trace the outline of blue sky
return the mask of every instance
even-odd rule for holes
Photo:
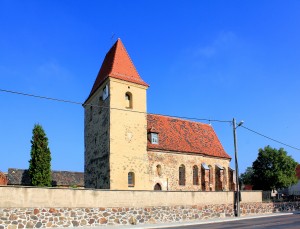
[[[88,96],[104,57],[117,38],[121,38],[141,77],[150,85],[147,96],[148,112],[178,116],[226,120],[244,120],[244,126],[300,149],[299,133],[300,127],[300,29],[300,1],[127,1],[15,1],[1,0],[0,5],[0,89],[4,89],[80,102],[84,102]],[[28,168],[30,153],[32,130],[35,123],[41,123],[49,139],[49,144],[52,155],[52,169],[57,170],[83,171],[84,157],[83,126],[83,108],[79,105],[55,102],[0,92],[0,155],[0,171],[5,171],[9,168]],[[268,145],[276,148],[283,147],[296,161],[300,162],[300,151],[276,143],[250,132],[243,128],[237,128],[240,173],[257,158],[258,149]],[[233,157],[233,138],[232,127],[227,123],[211,122],[227,153]]]

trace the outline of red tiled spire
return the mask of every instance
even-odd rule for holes
[[[137,71],[120,38],[116,42],[107,53],[100,69],[89,96],[90,97],[108,77],[119,79],[130,82],[146,86],[150,86],[142,80]]]

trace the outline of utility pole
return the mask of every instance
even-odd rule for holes
[[[235,213],[236,217],[240,217],[240,197],[239,180],[239,175],[238,164],[237,141],[236,132],[236,128],[242,125],[243,123],[243,121],[241,121],[236,127],[236,122],[234,117],[233,119],[233,126],[234,144],[235,162],[236,181],[236,186],[235,199],[235,204],[234,204],[236,212],[235,210]]]

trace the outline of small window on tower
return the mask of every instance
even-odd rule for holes
[[[130,92],[126,92],[125,95],[125,104],[126,102],[125,107],[128,108],[132,108],[132,94]]]
[[[102,96],[102,100],[105,100],[108,96],[109,92],[108,94],[108,85],[106,85],[103,89]]]
[[[94,107],[90,106],[90,114],[89,121],[92,121],[93,113],[93,108]]]
[[[134,187],[135,183],[135,177],[134,172],[129,172],[128,175],[128,187]]]
[[[158,133],[151,133],[151,144],[158,144]]]

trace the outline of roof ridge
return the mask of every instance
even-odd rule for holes
[[[138,76],[140,77],[139,73],[136,68],[128,52],[120,38],[118,38],[118,42],[119,40],[121,44],[123,44],[125,52],[126,52],[127,56],[128,56],[131,63],[135,69]]]
[[[116,54],[118,46],[121,41],[121,40],[119,37],[115,43],[115,47],[116,46],[113,53],[113,58],[111,68],[108,74],[108,77],[112,72],[114,64],[116,61]]]
[[[179,117],[172,116],[159,114],[155,114],[151,113],[152,114],[146,114],[148,115],[152,115],[164,117],[169,118],[175,119],[183,121],[197,123],[197,124],[206,125],[211,127],[211,125],[206,123],[203,123],[198,121],[187,119],[186,119]]]

